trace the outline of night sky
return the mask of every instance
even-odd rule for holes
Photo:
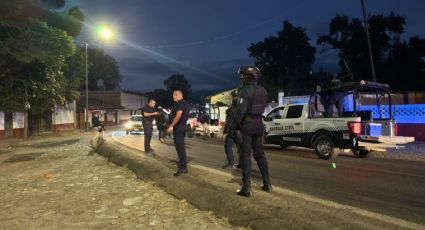
[[[163,81],[172,74],[179,73],[184,74],[191,84],[193,91],[217,90],[237,86],[240,82],[235,72],[240,64],[252,64],[253,60],[248,57],[247,47],[251,44],[262,40],[266,37],[276,35],[281,29],[283,20],[289,20],[293,25],[306,28],[312,44],[316,46],[316,38],[328,32],[328,23],[337,14],[362,18],[360,0],[266,0],[262,1],[246,0],[112,0],[67,0],[67,7],[77,5],[82,9],[86,17],[86,23],[93,26],[100,22],[113,24],[119,37],[113,44],[103,45],[105,51],[118,61],[123,78],[121,89],[147,91],[163,88]],[[425,38],[424,22],[425,0],[365,0],[367,12],[373,14],[382,13],[386,15],[392,11],[407,17],[406,31],[404,37],[408,38],[415,35]],[[336,53],[322,50],[321,47],[317,47],[315,68],[323,67],[329,71],[338,71]],[[90,28],[86,27],[78,40],[96,43]]]

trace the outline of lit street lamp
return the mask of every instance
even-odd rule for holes
[[[89,131],[88,120],[88,107],[89,109],[88,102],[88,47],[89,43],[86,42],[85,45],[85,73],[86,89],[86,93],[85,118],[85,127],[87,133]],[[106,27],[98,26],[96,26],[96,31],[100,36],[103,40],[107,41],[111,39],[113,35],[112,31]]]

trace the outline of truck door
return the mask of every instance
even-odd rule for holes
[[[265,130],[267,135],[266,139],[271,136],[279,135],[280,133],[277,127],[281,126],[280,125],[283,121],[284,116],[284,112],[285,106],[281,106],[274,109],[270,112],[269,112],[265,118],[264,122],[265,126]],[[270,142],[266,140],[267,143],[271,143]]]
[[[292,145],[301,145],[301,143],[305,142],[306,136],[304,133],[304,118],[302,117],[304,105],[300,104],[302,105],[291,105],[287,107],[287,109],[285,119],[283,119],[280,125],[281,132],[283,136],[282,139],[287,142],[288,142]]]

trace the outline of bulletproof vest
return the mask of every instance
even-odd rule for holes
[[[264,87],[263,87],[259,85],[253,85],[253,86],[249,88],[249,92],[250,98],[247,111],[247,117],[251,117],[252,118],[257,119],[261,118],[267,104],[267,93]]]

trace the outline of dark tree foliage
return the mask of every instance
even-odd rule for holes
[[[164,82],[165,88],[166,86],[167,91],[172,93],[175,90],[182,90],[184,97],[187,98],[191,95],[192,91],[191,86],[187,80],[185,79],[184,75],[178,74],[173,74],[166,80]]]
[[[88,48],[88,77],[89,87],[88,85],[89,90],[97,91],[102,90],[113,90],[119,88],[120,84],[122,80],[122,75],[120,74],[119,67],[117,62],[114,58],[109,55],[105,54],[102,49],[94,49]],[[104,88],[98,87],[98,80],[103,80]],[[85,90],[85,77],[83,80],[83,84],[81,84],[81,90]]]
[[[372,47],[373,59],[376,72],[377,81],[390,84],[391,88],[395,90],[425,89],[424,78],[424,59],[425,55],[424,48],[425,41],[416,36],[407,41],[402,41],[400,37],[404,32],[404,26],[406,22],[406,17],[391,13],[387,16],[381,15],[373,15],[369,16],[369,28]],[[331,21],[329,27],[329,33],[318,38],[318,44],[325,44],[339,50],[340,64],[342,71],[342,76],[347,74],[343,58],[345,59],[353,75],[354,80],[366,79],[367,80],[372,80],[371,70],[367,42],[365,29],[362,20],[355,18],[350,19],[346,16],[337,15]]]
[[[260,42],[252,44],[248,49],[251,57],[255,58],[255,63],[261,70],[264,76],[262,80],[263,85],[268,89],[269,100],[277,100],[278,90],[283,90],[286,95],[299,95],[311,93],[314,89],[314,82],[310,77],[310,73],[311,66],[314,61],[315,48],[309,43],[309,39],[304,28],[300,27],[296,27],[287,21],[283,23],[282,30],[278,32],[277,36],[268,37]]]
[[[68,100],[76,99],[79,86],[74,82],[81,82],[76,75],[69,74],[71,65],[78,63],[72,60],[75,50],[71,35],[76,37],[79,33],[83,16],[77,7],[63,13],[49,10],[60,8],[64,1],[48,1],[51,5],[47,9],[44,1],[20,0],[9,1],[0,0],[0,70],[0,102],[0,110],[7,111],[20,111],[24,110],[26,102],[30,104],[32,113],[42,113],[64,103]],[[81,66],[72,66],[78,70]],[[59,23],[58,18],[63,19]]]

